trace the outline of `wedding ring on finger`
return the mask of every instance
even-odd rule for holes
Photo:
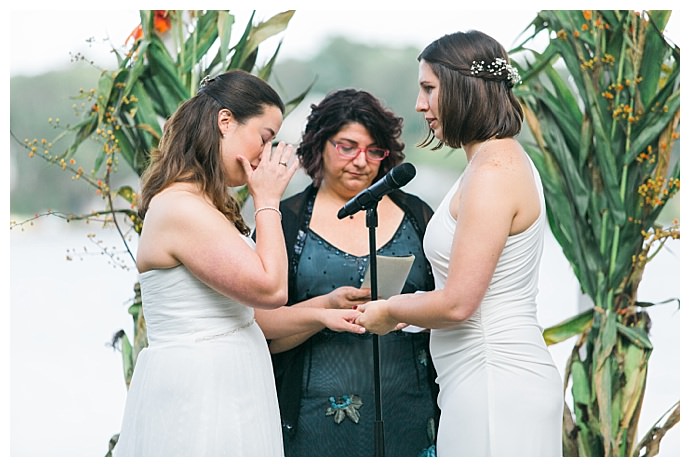
[[[278,164],[283,166],[286,167],[287,167],[287,163],[283,161],[279,161],[279,163]]]

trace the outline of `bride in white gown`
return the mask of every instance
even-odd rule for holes
[[[137,255],[149,346],[140,352],[129,389],[119,439],[114,450],[114,456],[283,456],[279,412],[270,358],[265,338],[254,320],[253,307],[275,308],[287,302],[287,260],[278,207],[281,196],[299,163],[292,156],[292,148],[281,143],[272,152],[271,143],[282,125],[284,105],[276,92],[261,79],[242,71],[232,71],[204,81],[198,94],[183,104],[165,125],[163,137],[142,180],[140,212],[144,219]],[[255,206],[256,243],[247,237],[249,229],[241,217],[238,203],[227,193],[227,187],[247,185]]]
[[[363,313],[356,322],[381,335],[405,323],[431,329],[430,351],[438,374],[440,418],[437,446],[438,456],[562,456],[563,387],[561,377],[546,346],[537,320],[536,297],[546,218],[546,211],[539,173],[515,137],[520,131],[523,113],[511,90],[520,79],[502,46],[480,31],[445,35],[425,48],[419,56],[419,91],[416,108],[427,120],[430,130],[423,147],[438,139],[435,149],[445,146],[464,149],[469,163],[429,221],[424,240],[424,251],[432,266],[437,290],[372,302],[358,307]]]

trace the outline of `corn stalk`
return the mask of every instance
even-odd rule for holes
[[[637,291],[646,264],[667,240],[680,238],[679,222],[665,227],[656,223],[663,207],[680,190],[680,165],[678,155],[673,153],[674,142],[679,138],[680,104],[680,49],[665,38],[663,32],[671,11],[541,11],[529,27],[535,30],[523,43],[511,51],[524,82],[514,90],[521,101],[534,142],[525,146],[543,178],[550,227],[577,277],[582,290],[594,304],[593,308],[543,331],[548,344],[579,336],[566,367],[566,382],[572,385],[573,408],[566,407],[564,418],[564,454],[571,456],[627,456],[656,454],[661,436],[680,420],[679,402],[664,426],[655,426],[638,442],[638,423],[645,392],[648,362],[653,346],[648,334],[652,323],[647,309],[656,304],[638,301]],[[538,34],[548,34],[548,45],[541,53],[528,47]]]

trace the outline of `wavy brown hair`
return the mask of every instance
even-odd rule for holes
[[[366,91],[351,89],[344,89],[331,92],[318,104],[312,104],[301,142],[296,151],[303,168],[312,179],[315,186],[320,186],[323,176],[323,160],[322,153],[327,142],[347,124],[358,123],[365,127],[378,147],[389,150],[390,154],[381,163],[378,174],[373,181],[380,179],[389,171],[404,160],[404,144],[400,139],[402,133],[403,119],[384,107],[378,99]]]
[[[439,116],[443,131],[444,141],[439,141],[433,149],[438,149],[446,145],[452,148],[459,148],[472,141],[483,141],[493,137],[502,138],[515,136],[520,132],[523,118],[523,111],[512,91],[512,84],[506,79],[506,75],[496,77],[486,71],[475,76],[470,72],[473,61],[491,63],[498,57],[510,62],[507,52],[495,39],[479,31],[467,31],[446,35],[429,44],[418,57],[418,61],[425,60],[439,79]],[[434,140],[433,132],[430,128],[427,136],[419,146],[424,147],[429,146]]]
[[[184,102],[167,121],[158,147],[151,155],[149,164],[141,178],[142,188],[139,215],[143,219],[154,196],[175,182],[190,182],[196,184],[209,198],[213,203],[243,234],[248,235],[250,230],[242,218],[240,205],[227,189],[221,155],[221,134],[218,124],[218,114],[223,109],[228,109],[240,126],[250,118],[262,115],[268,107],[277,107],[284,113],[285,107],[279,95],[263,80],[249,73],[239,70],[233,70],[204,81],[198,94]]]

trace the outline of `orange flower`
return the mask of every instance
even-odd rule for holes
[[[168,31],[171,27],[171,21],[167,10],[154,10],[154,29],[157,33],[162,34]],[[139,24],[126,39],[125,44],[127,44],[131,38],[135,43],[142,37],[143,33],[143,29],[141,24]]]
[[[154,30],[160,34],[163,34],[168,31],[171,27],[171,21],[168,15],[168,10],[154,10]]]
[[[127,44],[131,38],[134,43],[135,43],[140,39],[143,33],[142,26],[138,25],[130,34],[125,41],[125,44]]]

